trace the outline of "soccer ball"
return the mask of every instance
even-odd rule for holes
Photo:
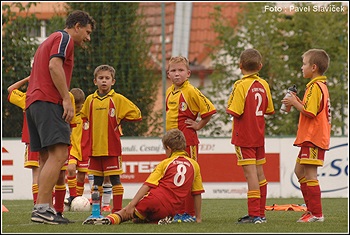
[[[78,196],[74,198],[71,203],[70,211],[81,212],[86,212],[90,211],[91,207],[89,199],[83,196]]]

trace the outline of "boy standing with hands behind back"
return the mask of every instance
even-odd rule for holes
[[[238,223],[252,223],[254,224],[266,222],[265,214],[265,210],[267,191],[267,181],[264,174],[263,165],[266,161],[265,156],[265,115],[271,115],[275,113],[270,89],[268,84],[264,79],[260,78],[258,74],[262,67],[262,57],[259,51],[252,49],[247,49],[241,52],[239,66],[243,75],[243,77],[235,82],[230,96],[228,102],[226,112],[233,116],[232,137],[231,143],[235,145],[235,149],[237,157],[237,164],[243,167],[244,174],[248,185],[247,199],[248,209],[248,215],[242,217],[238,219]]]
[[[82,146],[84,146],[83,151],[83,156],[86,153],[89,158],[88,174],[94,175],[94,185],[97,185],[101,196],[103,193],[103,186],[104,176],[109,176],[112,185],[113,203],[112,213],[121,210],[124,190],[120,180],[120,176],[123,172],[122,165],[122,149],[120,137],[122,135],[121,130],[121,121],[142,121],[141,112],[137,106],[124,96],[115,92],[112,87],[115,83],[115,70],[112,66],[106,65],[99,65],[94,72],[94,83],[97,87],[96,91],[88,96],[85,101],[81,113],[83,123]]]
[[[319,183],[317,176],[317,167],[323,166],[325,154],[325,150],[329,150],[331,127],[331,120],[330,99],[326,81],[327,77],[323,75],[328,69],[330,59],[328,55],[324,50],[318,49],[312,49],[302,54],[303,64],[301,68],[303,73],[303,78],[309,78],[310,82],[306,86],[306,90],[302,101],[295,95],[283,99],[281,102],[287,105],[292,105],[300,112],[298,128],[296,139],[293,145],[301,148],[297,158],[294,171],[300,184],[300,188],[308,211],[296,222],[324,222],[323,212],[322,214],[321,193]]]

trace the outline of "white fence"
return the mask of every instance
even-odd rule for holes
[[[199,162],[201,169],[205,191],[202,198],[246,198],[247,186],[244,178],[242,169],[236,165],[236,157],[229,138],[201,138],[199,149]],[[295,161],[299,148],[293,146],[294,138],[267,138],[265,144],[267,163],[264,168],[268,183],[268,198],[286,198],[291,197],[302,198],[298,182],[293,172]],[[143,138],[142,140],[134,138],[122,138],[123,152],[123,165],[124,173],[121,178],[125,190],[124,199],[131,199],[157,163],[165,157],[160,138]],[[32,199],[31,188],[31,170],[23,167],[24,155],[24,144],[18,139],[2,140],[2,199]],[[327,198],[339,197],[348,198],[348,137],[331,137],[331,149],[326,154],[324,166],[318,169],[318,178],[320,182],[322,197]],[[89,198],[90,188],[87,179],[84,194]]]

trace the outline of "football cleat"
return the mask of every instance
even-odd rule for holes
[[[164,218],[159,220],[158,223],[158,225],[168,224],[172,223],[173,218],[169,216],[168,216]]]
[[[311,214],[313,213],[310,212],[306,212],[308,213],[304,213],[300,219],[296,221],[299,222],[303,223],[314,222],[324,222],[324,218],[323,216],[317,217]]]
[[[101,210],[101,211],[106,212],[110,212],[111,210],[110,206],[108,204],[107,206],[103,206]]]
[[[42,212],[38,211],[40,210],[35,209],[32,211],[31,220],[32,221],[38,223],[50,224],[54,225],[61,224],[68,224],[69,222],[69,220],[58,215],[56,211],[52,208],[48,208],[46,211]]]
[[[104,218],[89,218],[91,217],[88,218],[81,224],[86,225],[111,225],[111,223],[110,219],[106,217]]]
[[[191,222],[196,222],[196,217],[194,216],[192,216],[186,213],[184,213],[181,218],[182,222],[186,222],[184,223]]]
[[[254,216],[245,215],[247,216],[244,216],[238,219],[239,220],[235,223],[240,224],[246,223],[259,224],[264,222],[262,220],[261,217],[257,216],[253,217]]]

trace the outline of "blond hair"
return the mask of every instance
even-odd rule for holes
[[[180,56],[174,56],[176,57],[171,57],[168,64],[167,70],[169,70],[170,66],[173,64],[183,63],[189,71],[190,67],[189,65],[189,61],[186,57]]]

